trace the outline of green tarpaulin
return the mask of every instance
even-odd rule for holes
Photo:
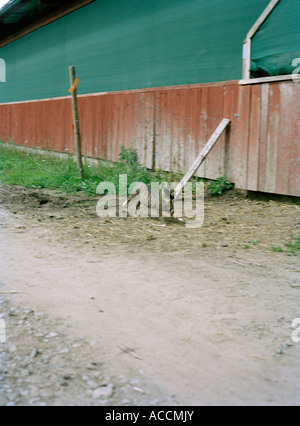
[[[248,31],[268,4],[269,0],[129,0],[96,0],[95,2],[72,13],[1,48],[0,55],[6,62],[6,83],[0,83],[0,103],[55,97],[68,95],[69,82],[68,75],[68,66],[74,65],[80,80],[79,93],[89,93],[232,80],[240,79],[242,75],[242,49],[243,41]],[[253,58],[252,69],[261,68],[268,71],[271,63],[273,73],[286,73],[293,56],[299,56],[299,0],[281,0],[281,3],[253,40]]]
[[[294,58],[300,58],[300,0],[281,0],[272,13],[265,22],[254,37],[252,44],[252,52],[251,71],[254,76],[261,76],[268,75],[272,76],[292,74],[296,67],[292,65]]]

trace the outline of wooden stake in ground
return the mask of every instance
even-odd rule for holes
[[[230,119],[223,119],[222,121],[212,136],[199,155],[189,170],[184,177],[175,190],[175,199],[176,199],[187,183],[193,176],[196,172],[207,156],[213,147],[219,139],[223,133],[230,123]]]
[[[74,129],[76,149],[77,164],[78,172],[79,176],[83,179],[84,178],[83,169],[82,157],[81,142],[80,130],[79,121],[78,107],[77,98],[77,86],[80,79],[76,79],[75,67],[70,65],[69,69],[71,89],[69,90],[72,96],[72,103],[73,115]]]

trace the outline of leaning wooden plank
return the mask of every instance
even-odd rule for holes
[[[257,32],[265,21],[266,21],[269,16],[274,10],[280,1],[281,0],[271,0],[269,4],[268,5],[254,24],[249,31],[247,35],[247,38],[252,39]]]
[[[175,190],[175,200],[188,182],[193,176],[196,172],[205,159],[209,153],[221,136],[230,123],[230,119],[223,119],[218,127],[195,161]]]

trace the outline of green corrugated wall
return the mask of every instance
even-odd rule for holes
[[[242,43],[249,29],[268,4],[269,0],[139,0],[96,0],[95,2],[76,11],[0,49],[0,57],[6,61],[7,69],[7,83],[0,83],[0,103],[64,96],[68,94],[68,65],[75,65],[80,79],[79,93],[89,93],[210,82],[239,79],[242,73]],[[253,43],[255,57],[261,57],[262,44],[268,48],[270,44],[262,32],[257,37],[260,46]],[[290,44],[295,45],[299,34],[299,25],[298,33],[288,40],[289,46],[281,39],[279,49],[291,51]],[[273,26],[280,25],[279,37],[282,37],[288,23],[274,18]],[[299,4],[299,0],[281,0],[287,7],[294,3]],[[273,37],[278,33],[272,29]]]

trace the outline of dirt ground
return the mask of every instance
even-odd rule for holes
[[[292,321],[300,316],[300,270],[299,257],[273,251],[269,247],[284,247],[291,235],[300,231],[300,206],[292,203],[262,200],[251,200],[233,191],[219,198],[207,197],[205,205],[205,223],[201,229],[189,229],[178,223],[168,223],[165,228],[153,219],[100,219],[96,214],[96,201],[81,197],[70,197],[50,191],[1,186],[0,191],[0,315],[6,322],[7,343],[0,343],[0,405],[283,405],[300,405],[300,344],[292,343]]]

